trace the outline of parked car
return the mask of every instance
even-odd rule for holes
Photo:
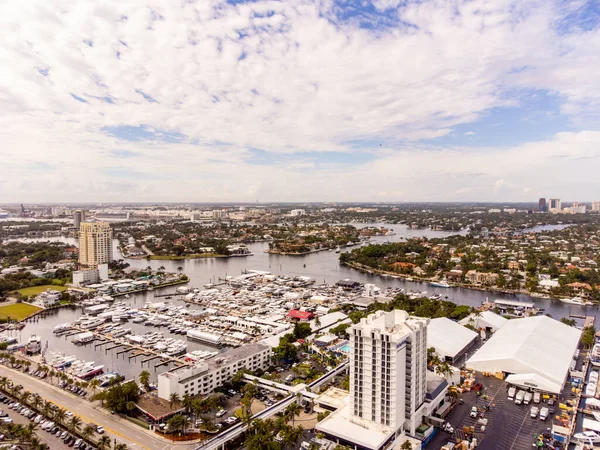
[[[476,406],[473,406],[470,411],[469,415],[473,418],[477,418],[478,414],[478,410]]]
[[[533,397],[533,402],[537,404],[540,403],[541,399],[541,395],[540,392],[534,392]]]
[[[216,412],[216,417],[221,417],[227,413],[228,412],[224,409],[219,409],[217,413]]]
[[[103,426],[97,426],[96,428],[96,432],[99,434],[103,434],[104,433],[104,429]]]
[[[511,386],[508,391],[508,399],[509,401],[513,401],[516,393],[516,387],[512,386]]]
[[[546,420],[548,416],[549,410],[547,407],[542,407],[540,410],[539,414],[539,418],[544,421]]]

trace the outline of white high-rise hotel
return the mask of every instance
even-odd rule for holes
[[[412,435],[419,424],[411,420],[425,400],[427,384],[426,379],[427,355],[427,327],[429,319],[410,317],[406,311],[394,310],[387,313],[380,311],[362,320],[352,328],[350,335],[352,350],[350,354],[350,407],[353,416],[397,429],[405,427]]]
[[[447,387],[445,380],[439,380],[430,386],[432,379],[439,378],[435,374],[427,372],[427,329],[430,319],[411,316],[404,310],[394,310],[389,312],[379,311],[363,319],[349,329],[352,350],[349,355],[350,385],[348,403],[317,424],[317,430],[324,433],[327,439],[360,450],[382,450],[403,442],[408,436],[414,437],[425,416],[431,415],[443,401]]]

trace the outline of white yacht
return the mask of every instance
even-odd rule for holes
[[[585,306],[594,305],[592,304],[594,303],[583,300],[581,297],[577,296],[569,299],[560,299],[560,301],[567,304]]]
[[[573,439],[576,440],[591,444],[600,442],[600,434],[597,433],[593,431],[582,431],[584,432],[576,433],[573,435]]]

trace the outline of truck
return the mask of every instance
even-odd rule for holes
[[[510,401],[514,401],[514,399],[516,392],[516,387],[513,386],[509,388],[508,393],[508,400]]]
[[[540,392],[534,392],[533,397],[533,401],[534,403],[539,404],[541,399],[541,395]]]
[[[532,418],[536,418],[538,414],[539,410],[540,409],[536,406],[532,406],[530,412],[530,417]]]
[[[519,390],[516,395],[515,398],[515,404],[519,404],[518,405],[522,404],[524,399],[525,393],[525,391],[521,390]]]
[[[531,392],[525,392],[523,402],[526,406],[527,405],[531,402],[533,396]]]
[[[540,420],[541,420],[545,421],[547,418],[549,413],[549,409],[547,407],[543,407],[540,409],[539,416]]]

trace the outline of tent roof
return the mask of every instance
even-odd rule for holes
[[[556,393],[560,393],[562,388],[562,384],[553,382],[542,376],[534,373],[528,373],[524,374],[511,374],[506,379],[507,383],[516,385],[527,389],[529,388],[538,389],[547,392]]]
[[[478,336],[475,332],[447,318],[436,318],[431,320],[427,328],[427,347],[435,347],[437,355],[444,356],[455,357]]]
[[[570,367],[571,361],[580,339],[581,331],[546,316],[537,316],[510,320],[491,337],[467,362],[468,367],[478,370],[501,371],[518,374],[535,373],[545,378],[551,382],[562,386]]]

